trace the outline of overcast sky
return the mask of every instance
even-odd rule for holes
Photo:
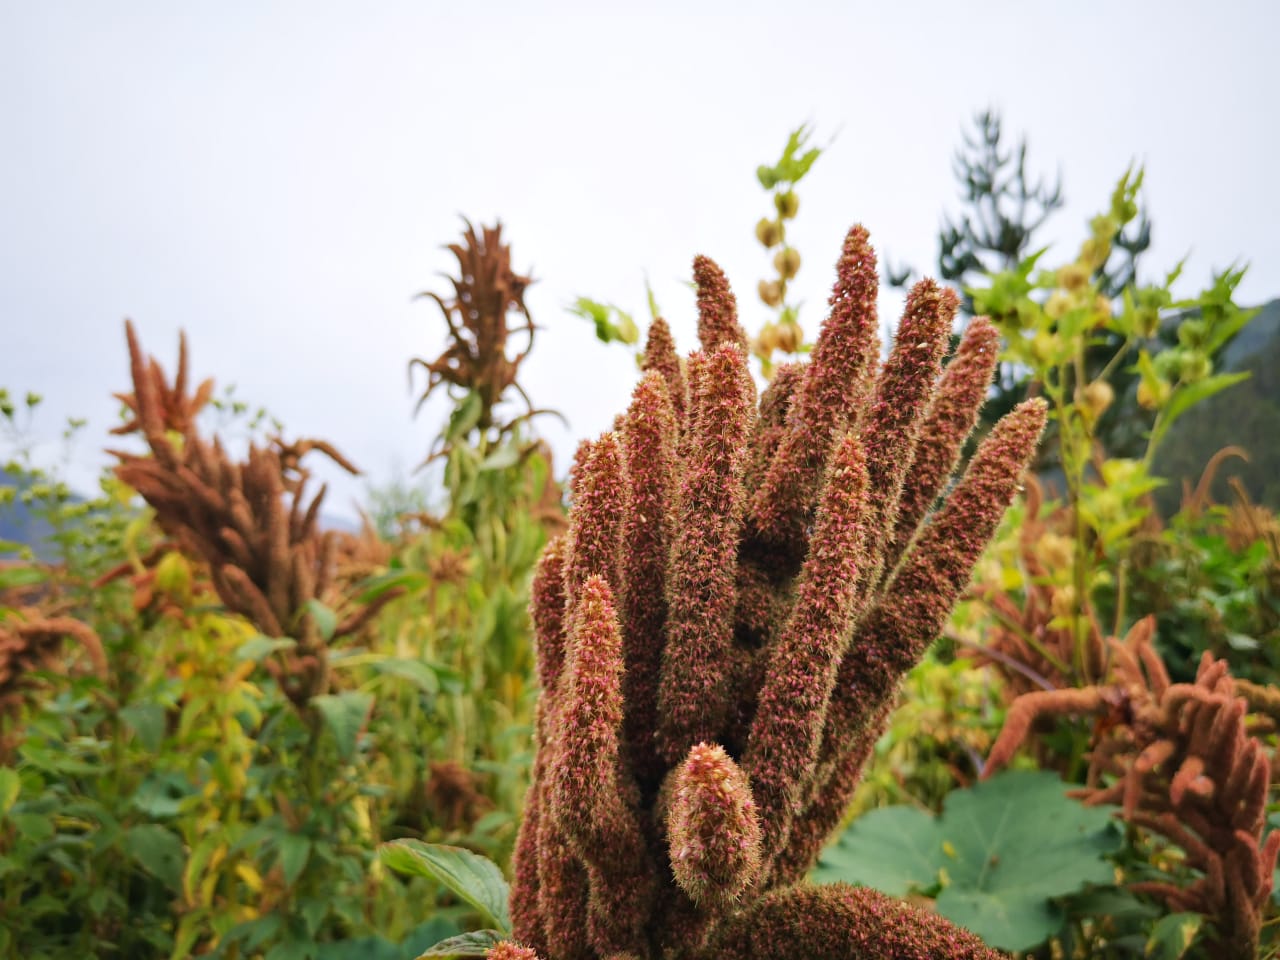
[[[1189,254],[1185,292],[1237,259],[1253,264],[1239,299],[1257,303],[1280,295],[1276,40],[1280,6],[1273,2],[865,3],[647,3],[613,14],[607,4],[0,1],[0,385],[47,396],[35,439],[55,439],[67,414],[90,417],[73,479],[88,483],[117,408],[108,394],[129,388],[121,318],[133,317],[147,349],[172,366],[180,326],[189,332],[195,369],[270,409],[294,435],[327,437],[379,482],[419,461],[444,412],[435,405],[414,421],[405,363],[440,350],[442,324],[434,307],[411,296],[426,288],[441,290],[462,214],[479,223],[501,217],[517,264],[539,277],[527,300],[542,331],[523,380],[535,403],[563,410],[571,427],[544,423],[564,468],[577,438],[600,432],[624,405],[636,372],[629,353],[600,345],[564,306],[581,293],[644,312],[646,272],[684,350],[692,344],[693,296],[684,284],[695,252],[715,257],[735,284],[749,330],[767,315],[752,291],[770,265],[752,232],[768,201],[753,176],[756,164],[775,160],[789,130],[807,120],[831,146],[805,182],[790,239],[806,257],[798,282],[808,329],[817,327],[844,230],[861,220],[893,261],[933,264],[940,215],[957,207],[950,157],[971,115],[989,105],[1002,111],[1007,131],[1028,136],[1032,169],[1061,173],[1068,204],[1045,235],[1066,258],[1130,161],[1146,164],[1147,201],[1155,227],[1152,269]],[[329,509],[348,514],[361,483],[343,483]]]

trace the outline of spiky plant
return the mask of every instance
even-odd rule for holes
[[[1239,690],[1225,662],[1204,651],[1193,683],[1173,683],[1154,645],[1155,618],[1149,616],[1133,626],[1123,640],[1110,640],[1112,656],[1106,681],[1091,686],[1024,693],[1012,703],[1003,729],[988,758],[986,776],[1005,765],[1042,718],[1094,715],[1099,721],[1091,751],[1087,788],[1077,792],[1088,804],[1120,804],[1119,815],[1132,824],[1167,839],[1184,851],[1186,865],[1202,874],[1189,884],[1147,879],[1130,883],[1130,890],[1158,897],[1172,910],[1201,912],[1214,920],[1206,941],[1208,955],[1225,960],[1246,960],[1258,956],[1259,937],[1270,900],[1280,841],[1280,831],[1266,832],[1272,766],[1265,745],[1249,731],[1245,713],[1250,709],[1248,690]]]
[[[878,363],[876,263],[865,229],[855,226],[845,240],[828,317],[806,366],[782,366],[758,404],[733,297],[723,273],[706,257],[694,260],[701,350],[680,363],[665,325],[654,325],[645,354],[645,373],[617,430],[582,446],[573,470],[569,532],[546,548],[532,594],[542,697],[534,773],[515,857],[511,907],[515,943],[495,948],[494,956],[576,960],[598,957],[994,957],[978,939],[941,919],[867,889],[804,886],[803,879],[848,803],[860,770],[893,705],[899,679],[933,642],[1015,491],[1045,422],[1044,405],[1028,401],[998,423],[949,494],[947,483],[983,398],[995,359],[994,335],[984,322],[972,323],[948,372],[941,369],[957,298],[928,280],[913,289],[889,359]]]
[[[109,450],[117,458],[116,475],[146,499],[163,531],[188,555],[207,562],[213,586],[223,603],[270,637],[289,637],[297,643],[265,664],[294,705],[303,710],[312,697],[329,691],[328,642],[357,633],[394,594],[351,609],[326,638],[312,611],[312,601],[351,607],[336,581],[341,569],[340,548],[357,557],[364,548],[318,527],[325,486],[308,501],[307,488],[311,473],[300,462],[311,451],[321,452],[352,473],[359,473],[332,446],[321,440],[275,441],[267,448],[250,443],[245,461],[235,462],[216,437],[208,442],[197,429],[195,415],[212,391],[212,381],[205,381],[191,398],[186,397],[186,337],[181,340],[179,368],[171,387],[158,360],[145,358],[131,323],[126,322],[134,392],[120,396],[135,416],[116,433],[140,432],[151,456]]]

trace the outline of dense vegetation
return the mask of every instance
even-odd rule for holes
[[[1240,271],[1218,275],[1196,296],[1178,289],[1180,265],[1152,283],[1133,262],[1147,249],[1139,170],[1125,174],[1071,259],[1026,249],[1035,225],[1010,223],[1004,246],[955,220],[940,244],[961,296],[927,282],[913,289],[894,349],[878,361],[875,260],[861,227],[845,239],[827,322],[809,341],[787,286],[802,267],[785,229],[801,212],[798,188],[821,155],[801,129],[757,175],[770,203],[755,231],[772,264],[755,291],[771,316],[753,332],[741,325],[727,280],[706,257],[695,260],[701,352],[682,360],[654,304],[633,406],[558,473],[519,375],[537,332],[500,228],[465,228],[450,292],[430,294],[450,334],[441,356],[411,362],[427,378],[421,398],[447,392],[451,411],[425,459],[431,491],[379,490],[359,534],[324,528],[314,461],[356,469],[325,440],[289,438],[263,414],[189,377],[185,339],[175,364],[149,357],[130,326],[116,465],[88,501],[33,463],[23,441],[40,396],[0,393],[14,484],[1,490],[46,525],[42,551],[4,542],[0,579],[0,957],[414,958],[421,954],[520,957],[807,955],[819,956],[1256,957],[1275,953],[1275,753],[1280,699],[1280,523],[1236,484],[1225,491],[1213,480],[1233,449],[1195,467],[1204,477],[1157,510],[1176,426],[1212,433],[1209,403],[1254,406],[1221,359],[1252,318],[1232,302]],[[641,325],[617,307],[583,298],[576,306],[604,342],[639,343]],[[1000,161],[998,121],[984,117],[969,172]],[[1021,189],[1052,214],[1058,193],[1028,184],[1019,152]],[[1047,413],[1039,466],[1013,495]],[[994,416],[977,420],[995,374]]]

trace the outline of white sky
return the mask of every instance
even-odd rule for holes
[[[527,299],[542,332],[523,381],[537,404],[563,410],[572,428],[543,423],[564,468],[577,438],[604,430],[625,403],[635,375],[629,354],[597,344],[587,324],[562,310],[579,293],[617,302],[643,316],[646,272],[684,350],[692,344],[693,300],[684,284],[693,254],[708,253],[730,274],[749,330],[766,316],[753,291],[770,266],[752,231],[767,202],[753,169],[775,159],[789,130],[807,120],[833,144],[804,183],[791,238],[807,259],[798,281],[808,330],[817,328],[843,231],[860,219],[892,261],[932,267],[940,214],[957,208],[950,157],[973,112],[991,104],[1003,112],[1007,133],[1028,135],[1032,170],[1061,171],[1068,203],[1045,235],[1067,256],[1129,162],[1145,163],[1155,242],[1147,263],[1163,268],[1190,251],[1185,291],[1236,259],[1253,263],[1239,299],[1254,303],[1280,296],[1280,212],[1275,111],[1280,89],[1274,52],[1280,9],[1274,2],[686,3],[649,2],[633,14],[607,13],[608,4],[453,3],[0,2],[0,385],[47,395],[36,439],[55,439],[67,414],[91,418],[75,477],[84,486],[117,408],[109,392],[129,388],[121,318],[134,317],[146,348],[172,367],[179,326],[189,331],[196,375],[213,375],[282,418],[290,435],[327,437],[378,480],[419,461],[444,412],[435,404],[414,422],[406,361],[439,352],[442,324],[434,307],[411,296],[443,282],[462,214],[479,223],[502,217],[518,266],[540,277]],[[357,482],[342,484],[328,510],[350,514]]]

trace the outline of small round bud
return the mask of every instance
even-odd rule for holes
[[[797,215],[798,211],[799,201],[797,195],[793,191],[789,190],[783,193],[776,194],[774,198],[776,208],[780,216],[784,219],[792,219]]]
[[[1047,300],[1044,307],[1045,314],[1052,319],[1057,320],[1066,314],[1072,305],[1072,298],[1062,291],[1055,291]]]
[[[1059,286],[1066,291],[1074,291],[1083,287],[1088,281],[1089,273],[1083,265],[1077,262],[1066,265],[1058,271],[1057,280]]]
[[[771,248],[782,241],[784,237],[784,232],[780,223],[763,217],[756,225],[756,237],[765,248]]]
[[[791,322],[777,325],[777,349],[784,353],[797,353],[803,342],[803,332],[797,323]]]
[[[1080,406],[1090,421],[1097,420],[1110,406],[1114,400],[1114,391],[1110,384],[1105,381],[1097,380],[1087,385],[1080,393],[1078,400]]]
[[[771,307],[777,307],[782,303],[783,295],[783,289],[782,284],[778,281],[766,281],[762,280],[759,285],[758,292],[761,299],[765,304]]]
[[[1145,379],[1140,382],[1137,391],[1137,400],[1140,406],[1148,410],[1157,410],[1167,403],[1172,391],[1171,385],[1163,380],[1155,380]]]
[[[1190,352],[1182,356],[1179,366],[1180,379],[1186,383],[1193,383],[1204,379],[1212,373],[1212,362],[1209,357],[1199,352]]]
[[[800,253],[795,248],[786,247],[778,252],[774,258],[774,265],[781,277],[788,280],[793,278],[797,273],[801,264]]]

